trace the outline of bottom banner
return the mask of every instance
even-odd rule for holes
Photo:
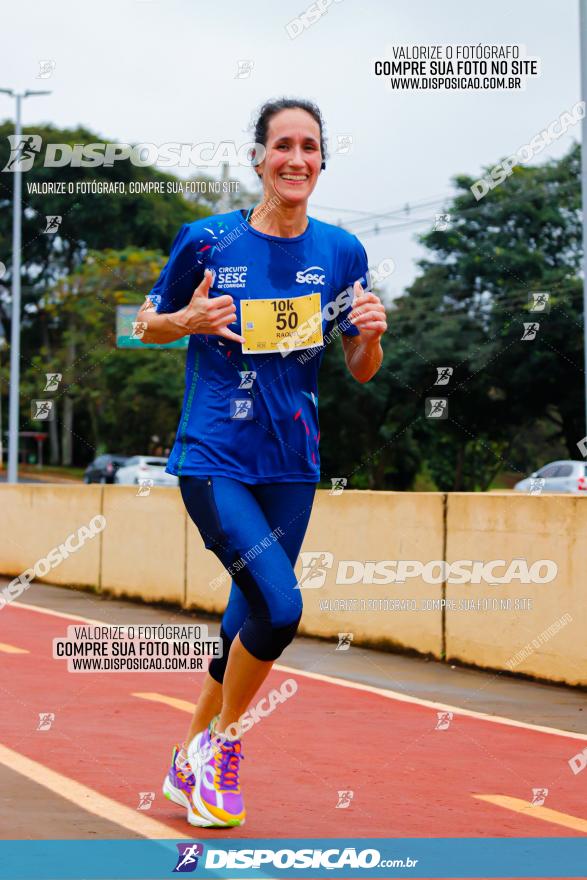
[[[207,878],[344,878],[348,877],[381,878],[562,878],[587,876],[587,839],[566,838],[433,838],[281,839],[183,840],[95,840],[91,841],[59,840],[38,841],[24,840],[0,841],[0,880],[158,880],[184,874]]]

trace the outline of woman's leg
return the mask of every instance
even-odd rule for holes
[[[202,704],[198,704],[195,727],[219,704],[219,680],[223,680],[222,711],[217,728],[220,733],[244,712],[269,672],[274,661],[294,637],[301,615],[301,596],[293,569],[309,519],[315,490],[315,484],[294,483],[251,487],[230,479],[218,477],[206,479],[187,477],[180,480],[182,495],[189,513],[200,531],[206,547],[214,551],[226,567],[235,570],[234,579],[247,605],[238,640],[229,629],[225,634],[231,649],[213,671],[214,684],[207,679]]]
[[[189,743],[197,733],[205,729],[214,717],[220,714],[222,706],[223,680],[229,650],[232,642],[242,625],[249,610],[247,601],[235,582],[233,580],[227,606],[222,619],[220,633],[223,645],[223,657],[213,659],[205,676],[204,683],[198,699],[185,741]]]
[[[222,684],[217,683],[207,672],[199,695],[185,740],[186,745],[195,737],[197,733],[205,729],[214,717],[220,713],[222,705]]]
[[[243,646],[237,633],[231,645],[222,690],[222,706],[219,719],[215,727],[215,732],[224,733],[232,724],[238,728],[238,721],[247,710],[257,692],[269,673],[273,665],[274,660],[266,661],[258,660]],[[237,738],[241,732],[236,733]]]
[[[180,486],[187,510],[199,529],[207,548],[213,550],[233,577],[247,604],[246,616],[232,642],[230,627],[225,630],[222,640],[231,644],[222,659],[210,665],[210,676],[217,684],[207,684],[200,717],[218,705],[218,687],[222,679],[222,711],[215,730],[210,726],[196,735],[190,742],[183,768],[192,774],[187,801],[188,821],[196,825],[237,826],[245,822],[245,811],[239,779],[239,764],[242,753],[240,738],[229,735],[229,725],[237,725],[277,658],[294,637],[301,616],[302,602],[294,570],[293,533],[299,531],[298,550],[309,517],[315,484],[282,485],[272,494],[227,478],[192,478],[180,479]],[[166,780],[167,788],[179,804],[183,796],[174,780],[177,774],[175,752],[171,782]],[[288,536],[288,554],[280,541]]]
[[[308,525],[315,493],[315,484],[264,484],[254,487],[254,495],[260,506],[271,532],[284,552],[292,568],[295,566]],[[274,660],[260,661],[247,650],[238,636],[232,642],[224,677],[222,709],[216,730],[221,733],[230,725],[235,723],[247,709],[272,667]]]

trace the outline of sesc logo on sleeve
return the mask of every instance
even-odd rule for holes
[[[243,353],[267,353],[282,352],[285,344],[288,350],[299,350],[318,346],[323,344],[321,305],[320,292],[291,298],[265,299],[241,299],[241,334],[245,339],[242,348]],[[306,328],[312,332],[300,332],[302,328]]]

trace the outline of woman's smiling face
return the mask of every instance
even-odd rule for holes
[[[263,177],[263,184],[266,194],[270,196],[276,195],[285,202],[291,205],[301,204],[306,202],[314,189],[321,169],[322,157],[320,142],[320,125],[308,112],[300,108],[280,110],[271,118],[268,127],[265,159],[257,166]]]

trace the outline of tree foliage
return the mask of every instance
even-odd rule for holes
[[[390,309],[384,365],[369,391],[354,388],[333,362],[327,383],[337,391],[325,397],[333,407],[338,400],[343,443],[330,447],[329,468],[350,473],[370,486],[401,488],[412,485],[416,471],[425,464],[439,490],[485,490],[500,470],[518,470],[522,475],[544,463],[535,459],[537,434],[549,442],[537,444],[543,454],[564,448],[568,457],[577,458],[577,443],[584,435],[584,392],[581,257],[580,150],[576,144],[563,158],[537,167],[516,167],[509,179],[477,203],[470,190],[473,179],[462,175],[455,179],[456,195],[445,211],[452,217],[447,229],[429,231],[420,238],[431,255],[419,262],[420,275]],[[449,418],[434,420],[425,417],[425,398],[447,398]],[[533,293],[548,292],[549,312],[533,312]],[[436,385],[438,367],[452,367],[453,373],[448,385]],[[524,324],[538,324],[535,339],[523,340]],[[350,452],[351,437],[356,451]]]
[[[577,457],[576,443],[585,435],[581,258],[580,149],[576,144],[565,156],[536,167],[516,167],[509,178],[477,202],[471,192],[472,177],[455,177],[455,195],[445,209],[451,218],[448,228],[428,230],[420,239],[427,251],[414,282],[389,308],[383,367],[372,381],[361,386],[346,371],[340,341],[328,344],[320,379],[321,456],[324,480],[343,475],[356,488],[412,489],[424,472],[440,490],[485,490],[501,469],[526,474],[554,456]],[[140,303],[164,266],[171,241],[182,223],[209,213],[215,202],[188,201],[180,196],[66,196],[26,195],[23,228],[23,399],[38,397],[45,372],[63,372],[63,384],[57,398],[58,418],[62,418],[60,396],[74,402],[74,459],[82,465],[102,450],[127,453],[146,451],[152,434],[169,446],[176,430],[183,393],[184,350],[116,350],[114,310],[122,302]],[[168,179],[155,170],[121,162],[115,168],[36,168],[24,175],[24,180],[115,179]],[[0,194],[0,249],[10,254],[11,219],[9,175],[5,175]],[[87,143],[100,138],[83,128],[67,131],[48,126],[36,130],[46,142]],[[426,419],[426,398],[448,398],[448,418]],[[0,283],[0,320],[7,334],[10,270]],[[46,214],[63,215],[63,228],[55,237],[41,232]],[[532,293],[548,292],[548,312],[532,312]],[[0,162],[5,165],[7,156],[7,125],[0,127]],[[436,385],[439,367],[453,368],[448,385]],[[523,339],[524,324],[538,325],[534,339]]]

